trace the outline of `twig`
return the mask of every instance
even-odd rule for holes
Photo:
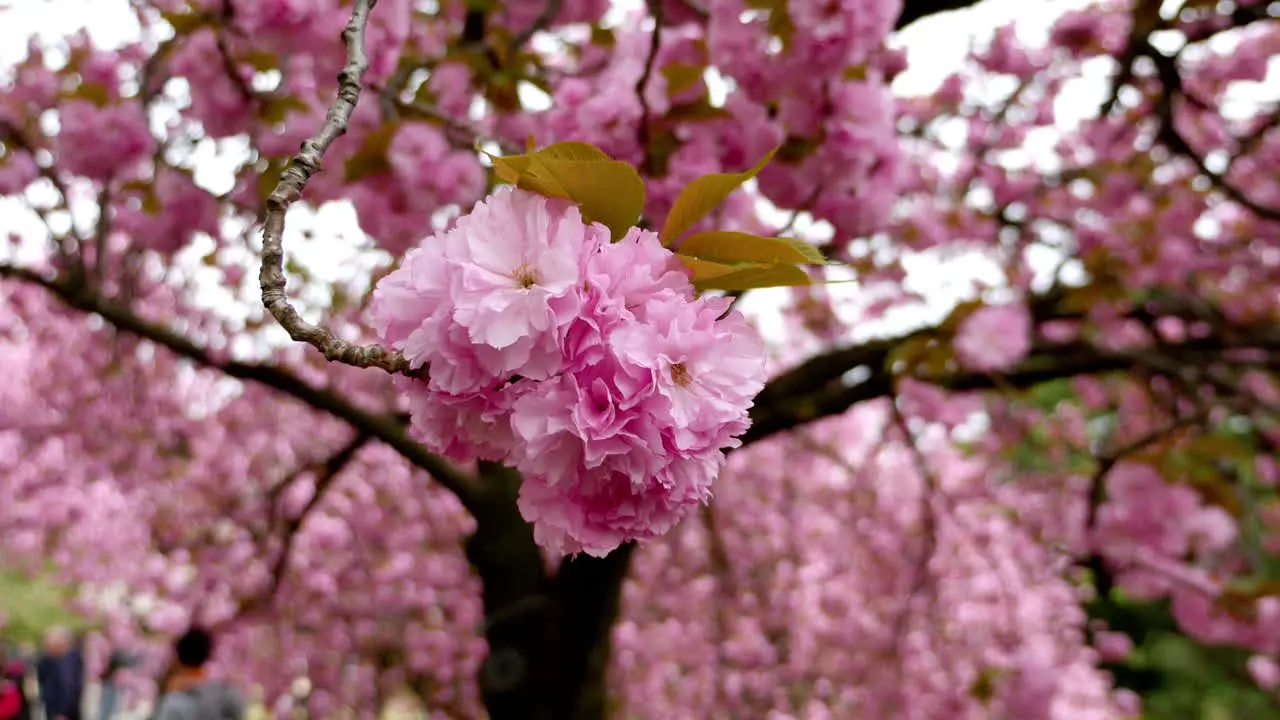
[[[251,106],[255,105],[257,100],[257,94],[242,77],[237,63],[231,52],[221,28],[213,31],[215,38],[215,45],[226,73],[244,100]],[[234,18],[235,11],[231,0],[223,0],[222,6],[222,20],[224,25],[230,25]]]
[[[251,612],[255,609],[268,606],[278,593],[289,565],[295,540],[307,518],[317,505],[321,502],[339,474],[355,457],[371,438],[363,432],[357,432],[355,436],[324,463],[316,480],[314,493],[297,516],[286,520],[281,549],[272,567],[269,586],[266,592],[242,608],[242,613]]]
[[[1144,54],[1155,63],[1163,91],[1157,103],[1156,113],[1160,123],[1159,138],[1170,150],[1191,160],[1199,173],[1204,176],[1232,200],[1264,219],[1280,222],[1280,209],[1263,205],[1255,201],[1222,174],[1212,171],[1198,152],[1177,128],[1173,105],[1175,97],[1180,96],[1194,105],[1203,106],[1204,102],[1187,91],[1183,84],[1176,57],[1169,57],[1148,43]]]
[[[644,159],[644,170],[649,171],[649,120],[650,110],[646,96],[646,89],[653,72],[661,42],[661,36],[663,17],[662,0],[647,0],[647,5],[654,23],[648,53],[641,76],[636,84],[635,89],[641,108],[640,122],[638,130],[638,138],[640,150]]]
[[[107,272],[107,242],[110,231],[110,220],[109,205],[111,201],[110,183],[108,183],[103,185],[98,197],[99,216],[97,220],[95,231],[95,247],[94,268],[95,282],[100,292],[102,292]]]
[[[70,205],[71,197],[69,189],[52,167],[39,163],[36,145],[18,127],[6,121],[0,121],[0,140],[27,152],[37,168],[39,175],[51,183],[59,195],[59,205],[70,213]],[[57,248],[61,258],[69,262],[77,250],[68,243],[71,238],[64,236],[55,236]],[[76,232],[73,224],[72,234]]]
[[[341,339],[326,327],[306,322],[287,299],[284,269],[283,238],[287,212],[292,203],[300,198],[309,179],[320,170],[324,154],[332,143],[345,133],[362,89],[362,77],[369,64],[364,48],[364,36],[370,12],[377,0],[355,0],[351,18],[342,34],[347,48],[347,61],[340,74],[337,96],[327,113],[325,123],[317,134],[302,144],[302,148],[285,169],[268,199],[264,220],[262,262],[259,278],[263,305],[295,341],[306,342],[322,352],[326,360],[359,367],[376,367],[391,373],[416,374],[402,354],[377,345],[363,346]]]
[[[902,432],[915,469],[924,485],[921,499],[923,547],[913,567],[911,588],[894,623],[895,643],[900,645],[905,639],[908,624],[912,614],[912,606],[918,596],[925,591],[931,581],[929,565],[937,551],[938,541],[938,519],[933,504],[934,494],[938,492],[939,485],[921,451],[904,415],[898,405],[897,388],[889,399],[893,423]],[[905,681],[901,683],[903,708],[907,706],[906,692],[909,685],[905,680],[906,668],[904,659],[901,669]]]

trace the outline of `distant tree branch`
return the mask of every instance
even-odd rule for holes
[[[927,337],[941,337],[944,331],[938,327],[929,327],[896,337],[870,341],[818,355],[773,378],[757,396],[751,413],[752,426],[742,438],[744,446],[821,418],[839,415],[860,402],[891,396],[897,372],[889,365],[893,354],[902,345]],[[1179,361],[1204,364],[1207,355],[1221,361],[1222,351],[1253,348],[1280,354],[1280,326],[1236,327],[1219,320],[1212,335],[1178,344],[1161,346],[1157,353],[1110,352],[1086,342],[1036,343],[1027,359],[1000,375],[959,371],[936,376],[921,376],[916,379],[956,392],[1004,388],[1023,389],[1054,379],[1127,370],[1139,365],[1175,364]],[[1036,320],[1077,319],[1079,315],[1062,311],[1055,295],[1045,295],[1030,303]],[[1136,309],[1128,316],[1135,319],[1149,318],[1153,313],[1147,309]],[[1181,313],[1194,315],[1194,310],[1171,308]]]
[[[336,99],[329,109],[324,124],[316,135],[304,142],[301,150],[283,171],[276,186],[268,198],[264,220],[262,262],[259,278],[264,306],[295,341],[308,343],[322,352],[326,359],[358,367],[376,367],[392,373],[414,374],[403,354],[377,345],[362,346],[340,338],[325,326],[312,324],[303,319],[287,298],[284,270],[283,237],[288,209],[302,194],[309,179],[321,169],[323,157],[331,144],[346,131],[362,90],[362,79],[369,63],[364,48],[364,35],[374,0],[354,0],[352,15],[342,34],[347,48],[347,61],[339,75],[339,86]]]
[[[1188,93],[1183,85],[1176,58],[1167,56],[1148,43],[1144,54],[1155,63],[1163,88],[1162,94],[1157,103],[1157,116],[1161,124],[1159,138],[1169,150],[1190,160],[1199,172],[1230,199],[1262,218],[1280,223],[1280,208],[1267,206],[1257,202],[1227,178],[1225,173],[1216,173],[1208,167],[1204,158],[1190,143],[1177,127],[1174,111],[1174,100],[1180,95],[1193,105],[1203,106],[1202,102]]]
[[[902,10],[895,24],[895,29],[900,30],[921,19],[940,13],[968,8],[978,4],[979,0],[905,0]]]
[[[371,438],[368,434],[357,432],[354,437],[327,459],[318,470],[314,492],[311,498],[296,516],[285,519],[280,549],[272,566],[268,587],[266,591],[241,607],[241,615],[270,605],[278,593],[288,569],[294,543],[307,518],[323,499],[340,473],[355,457]],[[273,514],[277,508],[272,507]]]
[[[441,458],[426,451],[424,447],[409,437],[402,422],[394,416],[376,414],[351,403],[337,394],[314,386],[284,370],[268,364],[250,363],[220,358],[174,330],[141,318],[128,309],[69,282],[50,279],[30,269],[0,263],[0,276],[42,286],[69,307],[101,316],[119,330],[146,339],[204,367],[218,370],[233,378],[258,383],[282,392],[348,423],[358,432],[367,434],[394,449],[413,465],[431,474],[433,478],[456,495],[472,513],[478,500],[472,479]]]

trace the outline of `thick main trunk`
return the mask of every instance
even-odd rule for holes
[[[562,562],[555,576],[548,573],[529,526],[518,513],[515,502],[520,477],[514,471],[495,465],[484,465],[482,472],[488,496],[484,512],[477,517],[478,529],[467,542],[466,555],[482,580],[486,622],[485,633],[491,651],[480,671],[480,688],[491,720],[603,720],[606,715],[606,681],[611,628],[618,615],[622,582],[626,575],[633,546],[627,545],[601,559],[584,556]]]

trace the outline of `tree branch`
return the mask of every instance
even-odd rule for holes
[[[965,9],[977,4],[980,0],[905,0],[902,10],[895,24],[895,30],[900,30],[921,19],[937,14],[950,11]]]
[[[273,563],[268,590],[240,608],[242,615],[270,605],[278,593],[288,568],[295,540],[306,519],[314,509],[323,499],[341,471],[348,465],[371,438],[367,433],[357,432],[353,438],[324,462],[319,470],[313,495],[296,517],[289,518],[285,521],[281,550]]]
[[[473,480],[442,459],[430,453],[408,436],[402,423],[394,416],[376,414],[353,404],[336,394],[308,383],[288,372],[270,365],[244,362],[220,358],[179,333],[139,317],[126,308],[64,281],[49,279],[30,269],[0,264],[0,276],[19,280],[41,286],[72,308],[101,316],[119,330],[146,339],[204,367],[218,370],[234,378],[258,383],[282,392],[348,423],[358,432],[364,433],[394,449],[413,465],[431,474],[433,478],[456,495],[465,507],[474,514],[478,499]]]
[[[874,340],[813,357],[770,381],[756,397],[751,413],[752,426],[742,437],[743,446],[822,418],[839,415],[860,402],[890,396],[897,371],[890,366],[893,353],[903,345],[927,337],[942,337],[946,331],[940,327],[930,327],[893,338]],[[1177,358],[1200,363],[1204,352],[1220,356],[1223,350],[1253,348],[1280,353],[1280,328],[1268,325],[1247,328],[1222,325],[1211,336],[1160,348],[1161,355],[1105,351],[1086,342],[1035,344],[1029,357],[1012,369],[998,375],[960,371],[916,378],[958,393],[1002,387],[1021,389],[1054,379],[1118,371]],[[1038,322],[1077,317],[1060,309],[1056,298],[1048,294],[1031,302],[1033,314]],[[1152,315],[1148,309],[1135,309],[1128,317],[1139,319]],[[850,373],[860,370],[867,376],[860,379]]]
[[[345,133],[362,89],[362,77],[369,64],[364,49],[364,36],[370,12],[377,0],[354,0],[353,13],[342,34],[347,50],[347,61],[340,74],[337,96],[327,113],[324,125],[314,136],[302,144],[302,148],[285,169],[268,199],[264,220],[262,262],[259,278],[264,306],[295,341],[306,342],[321,351],[326,359],[358,367],[376,367],[392,373],[414,374],[403,354],[377,345],[362,346],[339,338],[328,328],[306,322],[287,299],[284,270],[283,237],[288,209],[302,194],[309,179],[321,170],[323,156],[334,141]]]
[[[650,44],[642,73],[635,86],[635,91],[641,108],[638,132],[638,141],[645,172],[651,171],[649,158],[650,124],[650,110],[646,95],[646,90],[656,64],[657,55],[660,49],[663,17],[663,0],[647,0],[647,4],[654,26],[650,39]]]
[[[1148,42],[1141,53],[1152,60],[1156,66],[1161,83],[1163,92],[1157,103],[1156,113],[1160,123],[1159,138],[1169,150],[1190,160],[1199,172],[1233,201],[1266,220],[1280,223],[1280,208],[1267,206],[1253,200],[1244,191],[1229,180],[1224,173],[1216,173],[1208,167],[1205,160],[1177,128],[1173,104],[1176,97],[1180,95],[1192,104],[1203,107],[1203,103],[1187,92],[1183,85],[1176,57],[1167,56]]]

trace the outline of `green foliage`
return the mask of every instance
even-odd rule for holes
[[[801,286],[812,284],[812,279],[800,268],[795,265],[783,264],[759,265],[735,268],[721,265],[714,268],[713,274],[699,276],[699,269],[718,264],[700,261],[698,267],[692,267],[694,271],[693,285],[699,290],[718,289],[729,291],[741,291],[751,289],[773,287]],[[727,272],[720,271],[724,267],[729,267]]]
[[[534,151],[531,137],[527,153],[507,156],[490,156],[496,176],[502,181],[545,196],[567,199],[578,205],[585,220],[606,224],[615,242],[639,221],[645,202],[645,185],[635,168],[582,141],[558,143]],[[798,264],[822,264],[826,260],[818,248],[794,239],[765,237],[742,232],[710,231],[695,234],[685,239],[677,253],[692,271],[692,281],[699,290],[715,289],[738,291],[756,288],[807,285],[814,281]],[[756,175],[774,154],[770,152],[753,168],[743,173],[706,175],[693,181],[679,194],[663,230],[664,244],[679,237],[742,184]]]
[[[695,234],[685,239],[677,252],[683,256],[724,263],[742,262],[772,264],[822,264],[826,260],[815,246],[794,239],[766,237],[739,232],[723,231],[709,231]]]
[[[551,145],[541,150],[513,156],[490,156],[499,179],[544,196],[567,199],[578,204],[585,220],[602,223],[609,228],[614,240],[620,239],[639,219],[645,200],[644,184],[637,171],[627,163],[615,160],[590,144],[578,142],[568,142]]]
[[[661,235],[664,244],[669,245],[676,240],[695,223],[722,203],[731,193],[760,172],[777,152],[776,148],[768,153],[750,170],[740,173],[716,173],[703,176],[692,181],[680,193],[666,219]]]
[[[705,66],[682,63],[671,63],[662,67],[660,72],[667,81],[667,93],[669,97],[673,97],[695,86],[706,70]]]
[[[204,27],[213,25],[215,16],[208,13],[186,11],[182,12],[160,11],[160,16],[173,28],[176,35],[188,35]]]
[[[1280,705],[1274,696],[1258,688],[1249,676],[1245,665],[1251,653],[1241,648],[1205,645],[1179,632],[1166,601],[1150,603],[1134,601],[1113,590],[1107,598],[1089,603],[1090,616],[1104,620],[1112,630],[1128,635],[1134,641],[1134,651],[1122,661],[1104,666],[1114,675],[1117,686],[1133,690],[1143,699],[1143,720],[1280,720]]]
[[[355,182],[367,176],[390,171],[388,155],[389,147],[399,127],[399,123],[389,122],[368,134],[360,148],[347,159],[344,168],[344,180],[349,183]]]
[[[38,642],[48,628],[57,625],[78,629],[89,626],[82,618],[68,610],[71,594],[67,589],[45,578],[33,577],[11,570],[0,568],[0,612],[8,621],[0,629],[6,640]]]

